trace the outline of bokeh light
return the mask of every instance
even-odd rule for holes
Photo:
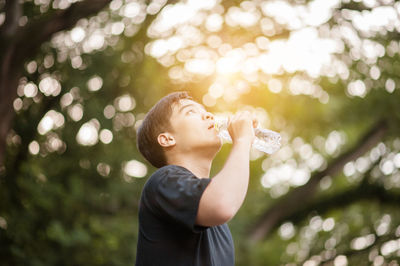
[[[134,109],[136,105],[136,102],[134,98],[127,94],[125,95],[123,95],[115,99],[115,103],[114,105],[119,111],[124,112],[130,111]]]
[[[83,115],[83,107],[80,103],[73,105],[68,108],[68,114],[72,120],[77,122],[78,121],[82,119]]]
[[[57,96],[61,91],[61,85],[58,80],[50,76],[49,76],[42,79],[39,84],[39,88],[41,92],[47,96]]]
[[[125,174],[132,177],[141,178],[147,175],[147,166],[141,162],[140,162],[136,160],[131,160],[127,162],[126,163],[123,169],[124,169]]]
[[[39,133],[39,134],[43,135],[50,131],[51,130],[59,128],[64,125],[65,120],[63,115],[60,113],[53,110],[49,110],[41,120],[38,125],[37,129]]]
[[[102,88],[103,82],[102,78],[98,76],[95,76],[88,80],[88,82],[87,85],[89,89],[89,91],[97,91]]]
[[[93,119],[88,122],[84,123],[79,130],[76,139],[78,143],[84,146],[91,146],[95,145],[98,141],[98,132],[100,124],[99,123],[96,119]]]
[[[29,151],[32,155],[35,155],[39,153],[40,149],[39,143],[36,141],[32,141],[29,145],[28,147]]]
[[[113,139],[113,135],[111,131],[107,129],[104,129],[100,131],[100,133],[99,137],[102,143],[107,144],[111,143]]]
[[[262,239],[262,244],[245,249],[254,264],[262,263],[271,244],[283,251],[278,258],[284,265],[351,265],[356,254],[364,254],[365,262],[374,265],[390,265],[400,254],[400,229],[396,212],[390,212],[392,206],[370,204],[366,207],[356,200],[344,208],[319,212],[319,205],[309,205],[321,199],[328,200],[337,193],[350,193],[360,185],[371,186],[372,190],[366,190],[373,199],[375,189],[395,196],[400,186],[400,140],[394,133],[363,154],[340,165],[336,173],[318,176],[322,172],[356,144],[365,127],[387,111],[398,94],[397,60],[400,52],[400,42],[394,37],[400,30],[400,3],[392,0],[322,1],[285,0],[228,2],[217,0],[168,2],[164,0],[146,2],[129,0],[112,0],[110,5],[96,15],[81,19],[69,28],[53,35],[48,45],[43,45],[38,55],[25,61],[15,100],[11,103],[17,117],[24,121],[37,114],[37,133],[26,142],[25,126],[21,121],[7,139],[11,152],[23,146],[28,151],[33,180],[42,186],[43,195],[57,177],[40,165],[43,158],[56,162],[57,155],[67,165],[71,150],[79,159],[79,170],[98,178],[105,189],[117,189],[122,180],[122,192],[139,190],[151,168],[141,160],[132,140],[151,104],[164,93],[185,88],[216,115],[227,116],[238,110],[248,110],[257,116],[261,126],[281,132],[283,146],[274,155],[267,155],[253,149],[250,154],[251,172],[255,179],[249,188],[248,203],[243,205],[244,213],[255,215],[232,221],[232,228],[244,225],[306,185],[316,176],[320,182],[309,191],[318,193],[310,202],[304,201],[304,207],[316,207],[306,215],[289,209],[281,210],[294,216],[285,216],[273,225],[277,237]],[[112,213],[125,205],[138,204],[121,193],[114,199],[108,200],[111,193],[94,190],[84,200],[104,200],[104,210]],[[26,2],[37,15],[65,10],[77,0],[36,0]],[[74,198],[87,182],[84,174],[70,178],[64,189],[71,189]],[[37,18],[24,13],[17,23],[21,28],[33,22]],[[7,228],[8,217],[0,217],[0,228]],[[0,26],[6,21],[4,11],[0,16]],[[105,245],[119,246],[114,238]],[[379,107],[369,116],[370,106]],[[60,243],[69,243],[66,236]],[[342,113],[353,108],[354,112]],[[221,149],[222,157],[227,150]]]

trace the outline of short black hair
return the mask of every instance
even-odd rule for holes
[[[155,167],[160,168],[167,165],[167,159],[164,151],[157,139],[159,134],[169,130],[171,130],[170,120],[173,110],[172,108],[173,104],[178,103],[182,99],[193,99],[187,92],[183,91],[184,92],[176,92],[169,94],[158,101],[149,111],[137,131],[137,145],[138,149],[145,159]]]

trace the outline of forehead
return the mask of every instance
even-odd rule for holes
[[[200,108],[204,109],[203,105],[200,104],[192,100],[188,99],[180,99],[180,100],[172,105],[173,114],[178,114],[186,107],[192,106],[196,108]]]

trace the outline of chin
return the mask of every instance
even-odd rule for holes
[[[222,140],[218,137],[219,138],[215,139],[210,143],[209,148],[212,149],[215,153],[219,152],[220,148],[221,150],[222,144]]]
[[[222,145],[222,141],[218,136],[218,140],[217,140],[215,145],[219,152],[220,148],[221,150]]]

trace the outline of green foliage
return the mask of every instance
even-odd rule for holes
[[[191,26],[204,34],[202,42],[193,38],[185,48],[166,52],[165,57],[150,56],[148,51],[152,41],[180,33],[178,28],[168,30],[154,39],[149,38],[149,25],[158,15],[148,16],[142,21],[132,22],[117,11],[107,8],[95,17],[81,20],[78,25],[90,35],[94,28],[110,32],[99,49],[84,51],[82,43],[70,41],[70,31],[61,32],[62,45],[55,40],[44,43],[35,58],[27,60],[17,99],[22,102],[22,107],[17,108],[12,131],[9,135],[5,166],[0,172],[0,265],[132,265],[135,261],[138,226],[137,214],[141,190],[147,178],[155,169],[143,160],[135,145],[135,129],[144,115],[157,100],[172,91],[187,90],[201,103],[213,84],[222,79],[226,90],[242,86],[234,92],[238,97],[233,100],[222,96],[215,99],[215,104],[207,107],[213,112],[233,112],[241,108],[262,111],[268,127],[283,133],[282,150],[271,156],[252,154],[249,191],[243,207],[229,224],[235,241],[237,265],[300,265],[310,260],[319,265],[331,263],[341,255],[345,255],[349,265],[366,265],[381,257],[388,263],[399,259],[399,249],[389,253],[384,247],[400,237],[400,218],[396,204],[399,198],[400,110],[399,43],[397,30],[369,34],[359,33],[361,40],[375,41],[383,46],[385,53],[372,62],[354,55],[354,49],[344,36],[334,34],[340,25],[355,28],[341,12],[345,8],[355,8],[358,15],[364,6],[355,1],[334,8],[329,21],[315,27],[324,35],[328,27],[334,39],[343,41],[343,52],[332,55],[345,61],[349,75],[341,78],[340,74],[312,76],[300,70],[266,74],[259,70],[255,82],[243,73],[196,75],[184,68],[191,56],[204,54],[205,49],[221,58],[220,45],[208,47],[209,37],[217,37],[234,48],[256,43],[259,36],[267,36],[269,40],[289,38],[294,29],[273,17],[259,13],[261,22],[248,26],[223,24],[219,31],[208,30],[204,23],[192,22]],[[255,242],[250,239],[251,232],[266,213],[300,188],[304,188],[322,171],[332,165],[340,168],[334,175],[322,177],[317,186],[302,198],[291,202],[295,208],[276,221],[271,230]],[[338,166],[335,160],[354,147],[369,144],[360,140],[381,118],[386,120],[388,128],[367,150]],[[293,184],[294,175],[271,186],[262,182],[268,172],[276,168],[277,179],[284,177],[287,165],[297,169],[307,169],[310,179]],[[78,133],[87,122],[100,132],[112,132],[112,138],[85,145],[76,140]],[[55,13],[58,8],[34,1],[23,1],[23,11],[28,20]],[[201,12],[205,16],[220,13],[226,15],[231,7],[251,10],[251,1],[222,1],[220,6]],[[329,96],[329,102],[313,94],[295,93],[290,89],[295,79],[324,90]],[[49,76],[60,82],[61,92],[55,96],[46,95],[40,87],[40,81]],[[61,123],[40,134],[40,123],[49,111],[62,115]],[[145,164],[146,177],[128,175],[123,167],[131,160]],[[211,175],[215,175],[222,167],[231,147],[225,144],[214,161]],[[367,92],[363,97],[349,94],[349,84],[357,80],[361,81]],[[30,82],[40,88],[34,98],[24,95],[23,87]],[[88,80],[100,76],[102,83],[98,90],[89,89]],[[125,108],[120,106],[120,97],[129,95],[131,103]],[[282,88],[279,92],[272,90],[271,79],[279,80]],[[287,1],[293,5],[306,5],[309,1]],[[173,78],[172,71],[178,69],[182,79]],[[123,31],[118,33],[118,24],[111,23],[125,22]],[[380,70],[377,78],[371,74],[374,66]],[[318,158],[324,159],[320,166],[312,167]],[[354,240],[367,236],[363,241],[357,247]],[[273,34],[265,29],[266,25],[274,29]]]

